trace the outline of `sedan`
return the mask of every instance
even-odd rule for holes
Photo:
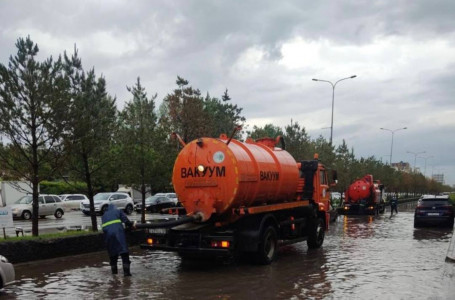
[[[8,285],[14,282],[15,278],[15,271],[13,265],[10,263],[8,261],[4,256],[0,255],[0,289],[4,289],[4,286]]]
[[[149,212],[155,213],[159,212],[163,209],[166,208],[175,207],[176,205],[174,200],[165,196],[164,196],[154,195],[156,196],[152,196],[145,199],[145,210]],[[138,203],[136,206],[136,211],[141,213],[142,209],[142,203]]]
[[[80,209],[80,205],[83,200],[89,200],[86,195],[80,194],[64,194],[59,196],[61,198],[63,202],[63,206],[68,210],[78,210]]]
[[[414,228],[420,227],[425,224],[428,225],[443,225],[452,228],[454,225],[454,208],[450,202],[448,196],[423,195],[418,201],[414,216]]]

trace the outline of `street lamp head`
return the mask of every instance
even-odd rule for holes
[[[353,75],[349,78],[356,78],[357,76],[358,75]]]
[[[314,81],[318,81],[318,79],[313,78],[312,80]]]
[[[407,127],[403,127],[405,128],[401,128],[403,129],[407,129]]]

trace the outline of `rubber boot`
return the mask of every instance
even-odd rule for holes
[[[132,274],[130,272],[130,264],[123,264],[123,269],[125,278],[127,276],[132,276]]]
[[[118,273],[118,268],[115,264],[115,266],[111,266],[111,270],[113,275],[119,274]]]

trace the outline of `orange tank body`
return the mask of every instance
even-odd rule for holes
[[[224,217],[228,219],[232,214],[232,209],[295,200],[299,177],[299,171],[297,163],[287,151],[275,147],[275,139],[268,138],[255,141],[248,139],[245,143],[232,139],[228,144],[228,138],[223,134],[219,139],[211,138],[201,138],[188,143],[180,152],[174,165],[172,178],[175,191],[189,215],[198,214],[202,216],[202,221],[206,221],[212,216]]]
[[[361,179],[357,180],[349,186],[348,190],[346,192],[346,201],[350,203],[356,203],[364,199],[368,199],[372,196],[374,196],[374,189],[373,176],[371,175],[366,175]]]

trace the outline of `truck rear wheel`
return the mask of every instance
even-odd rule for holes
[[[314,219],[309,222],[311,222],[309,230],[309,232],[307,240],[307,244],[310,249],[314,249],[319,248],[322,246],[324,240],[325,234],[325,230],[324,221],[320,218],[314,218]]]
[[[261,237],[257,254],[256,259],[259,264],[267,265],[274,261],[276,257],[278,249],[277,238],[277,232],[275,228],[270,224],[264,231]]]

